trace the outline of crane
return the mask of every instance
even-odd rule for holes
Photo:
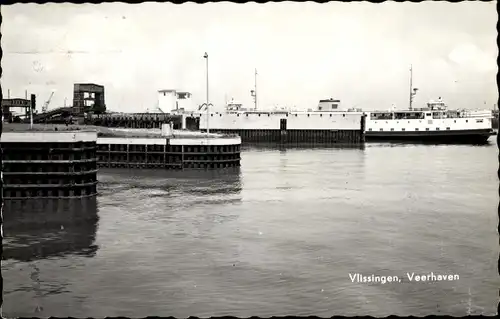
[[[48,108],[49,105],[52,98],[54,94],[54,91],[52,91],[51,94],[48,99],[44,104],[42,107],[42,113],[43,113],[47,112]]]

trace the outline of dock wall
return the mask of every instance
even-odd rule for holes
[[[0,142],[2,150],[3,170],[3,195],[5,199],[44,198],[79,198],[97,196],[97,166],[96,149],[97,133],[89,131],[27,131],[23,132],[3,132]]]
[[[202,138],[198,137],[188,138],[122,138],[113,137],[109,138],[99,138],[97,142],[98,167],[119,168],[169,169],[216,169],[234,167],[240,167],[240,154],[241,138],[237,137],[215,138]]]

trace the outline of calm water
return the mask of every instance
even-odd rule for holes
[[[204,317],[230,315],[241,317],[283,315],[415,315],[444,314],[460,316],[470,314],[496,315],[499,280],[497,270],[498,253],[498,150],[493,138],[490,146],[443,146],[370,144],[364,149],[292,149],[282,150],[250,149],[242,152],[242,170],[225,173],[198,172],[188,175],[146,171],[100,171],[100,197],[78,205],[71,202],[18,204],[5,207],[3,279],[4,277],[4,316],[68,317],[142,316],[153,315],[184,317],[191,315]],[[406,272],[420,274],[435,273],[458,274],[459,280],[447,282],[410,282]],[[381,284],[351,282],[349,274],[400,276],[402,282]]]

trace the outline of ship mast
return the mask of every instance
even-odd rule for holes
[[[412,108],[413,99],[416,94],[418,90],[418,88],[413,88],[412,81],[413,74],[412,71],[412,65],[410,65],[410,84],[409,105],[409,109],[411,112]]]
[[[254,96],[254,100],[255,110],[257,110],[257,69],[255,69],[255,80],[254,89],[255,91]]]
[[[257,107],[257,69],[255,69],[255,78],[254,89],[250,91],[251,93],[251,95],[254,99],[254,108],[256,111]]]

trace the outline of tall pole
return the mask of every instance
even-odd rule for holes
[[[207,136],[209,133],[209,77],[208,60],[208,56],[207,52],[205,52],[204,57],[206,60],[206,107],[207,125]]]
[[[412,101],[413,97],[412,86],[412,65],[410,65],[410,80],[409,97],[409,109],[412,110]]]
[[[30,128],[32,131],[33,127],[33,108],[36,107],[32,102],[30,105]],[[33,97],[33,93],[32,96]],[[31,99],[33,100],[33,98]]]
[[[255,89],[254,98],[255,110],[257,110],[257,69],[255,69]]]

